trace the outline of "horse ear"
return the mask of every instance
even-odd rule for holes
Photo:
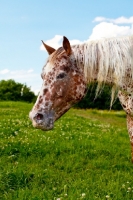
[[[72,51],[71,48],[69,40],[64,36],[63,39],[63,46],[68,56],[70,55]]]
[[[43,44],[49,55],[53,53],[55,51],[57,51],[55,49],[49,46],[42,41]]]

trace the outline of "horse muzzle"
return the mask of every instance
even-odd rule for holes
[[[30,120],[31,118],[32,123],[35,128],[41,129],[45,131],[53,129],[54,125],[54,112],[50,111],[52,112],[41,113],[43,112],[38,112],[33,114],[32,111],[31,111],[29,115]]]

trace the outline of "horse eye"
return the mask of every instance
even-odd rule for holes
[[[66,75],[65,73],[61,73],[55,78],[59,79],[63,79]]]

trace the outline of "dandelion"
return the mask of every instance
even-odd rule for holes
[[[125,184],[124,185],[123,183],[122,188],[125,188]]]
[[[130,189],[132,188],[128,187],[128,191],[132,190]]]
[[[111,197],[108,195],[106,195],[106,199],[109,199]]]
[[[18,135],[18,132],[16,131],[13,133],[16,135]]]
[[[87,195],[84,193],[83,192],[81,196],[84,197]]]

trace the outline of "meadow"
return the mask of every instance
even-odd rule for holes
[[[53,130],[46,132],[33,128],[28,116],[28,114],[33,105],[31,104],[19,102],[0,102],[0,199],[5,200],[77,200],[133,200],[133,165],[131,161],[130,143],[126,127],[126,114],[122,111],[105,111],[72,109],[56,122]]]

